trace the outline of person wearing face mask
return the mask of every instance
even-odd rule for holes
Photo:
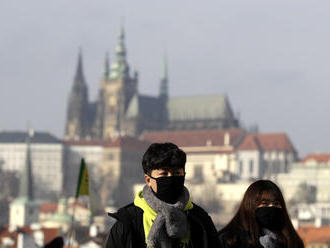
[[[223,248],[303,248],[304,245],[294,228],[288,214],[283,196],[277,185],[268,180],[258,180],[250,185],[244,195],[243,199],[237,212],[229,223],[221,230],[219,232],[220,247]]]
[[[116,214],[108,214],[118,220],[112,227],[105,243],[104,247],[109,248],[195,248],[216,248],[220,245],[215,227],[210,217],[203,209],[192,202],[190,196],[188,189],[184,186],[185,176],[185,172],[186,154],[173,143],[152,143],[143,156],[142,165],[144,173],[145,185],[142,191],[138,192],[133,203],[119,209]]]

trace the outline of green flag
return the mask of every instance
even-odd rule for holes
[[[89,195],[89,180],[88,171],[87,167],[85,163],[85,161],[82,157],[81,162],[79,176],[78,181],[76,194],[76,198],[77,198],[81,195]]]

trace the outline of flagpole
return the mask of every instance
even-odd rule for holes
[[[73,209],[71,219],[71,225],[69,233],[69,242],[68,244],[69,248],[71,247],[73,239],[74,229],[74,220],[76,205],[76,198],[74,198],[73,207]]]
[[[82,158],[81,161],[79,174],[77,187],[76,194],[74,199],[73,208],[71,219],[71,227],[69,233],[69,242],[68,244],[69,248],[71,247],[73,237],[74,229],[74,221],[76,206],[77,200],[80,194],[81,195],[89,195],[89,182],[87,166],[86,166],[84,158]]]

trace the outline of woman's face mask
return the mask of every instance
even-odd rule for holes
[[[279,230],[283,228],[284,222],[284,217],[282,208],[271,206],[269,207],[260,207],[256,208],[255,213],[256,219],[260,226],[267,229],[272,230]]]

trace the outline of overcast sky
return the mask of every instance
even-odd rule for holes
[[[85,74],[90,92],[90,99],[94,100],[100,84],[105,54],[108,50],[112,60],[122,16],[125,24],[128,59],[131,68],[139,70],[139,92],[157,95],[162,67],[162,59],[165,49],[168,53],[171,96],[209,94],[227,94],[235,112],[240,114],[240,118],[246,127],[258,123],[261,132],[287,132],[301,155],[312,152],[330,152],[330,9],[330,0],[207,0],[203,1],[183,0],[127,0],[31,0],[27,1],[9,0],[0,0],[0,130],[25,130],[28,124],[37,130],[49,131],[59,137],[63,136],[67,102],[76,66],[78,47],[83,49]]]

